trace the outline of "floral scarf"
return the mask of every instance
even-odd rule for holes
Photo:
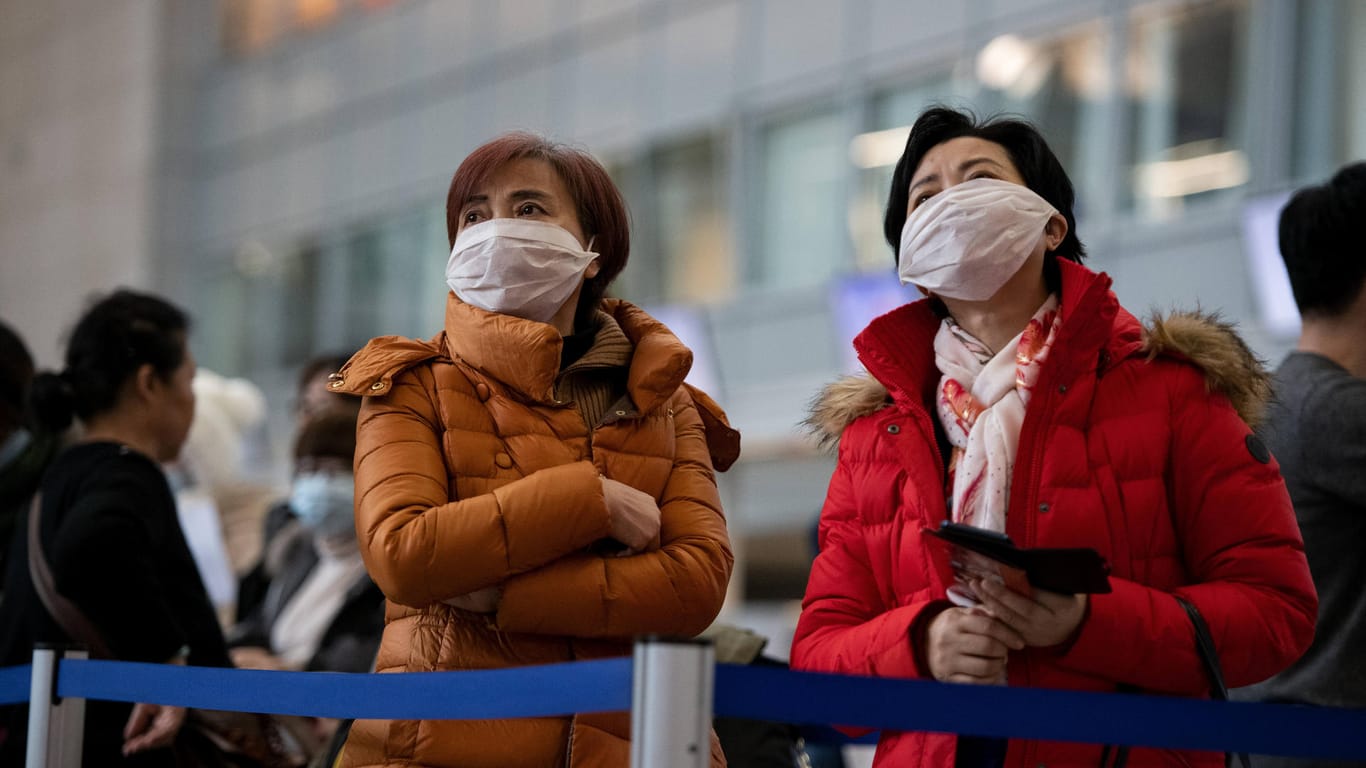
[[[943,377],[937,391],[937,413],[952,446],[947,489],[953,521],[1004,533],[1010,497],[1010,487],[1024,415],[1034,386],[1055,339],[1060,324],[1057,295],[1050,295],[1021,333],[996,354],[950,318],[944,319],[934,341],[936,364]]]

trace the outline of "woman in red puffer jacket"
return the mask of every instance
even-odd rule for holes
[[[1312,641],[1317,602],[1293,512],[1276,463],[1250,429],[1269,391],[1259,363],[1228,326],[1194,313],[1153,319],[1147,328],[1119,305],[1107,277],[1080,266],[1084,250],[1076,236],[1071,182],[1039,133],[1027,123],[1004,119],[981,124],[956,111],[934,108],[920,115],[895,172],[884,225],[904,282],[917,285],[927,297],[875,319],[854,342],[868,374],[831,385],[818,400],[811,422],[840,452],[820,521],[820,552],[813,566],[792,652],[793,668],[839,673],[1097,691],[1133,690],[1200,697],[1208,692],[1192,625],[1177,596],[1193,603],[1208,623],[1229,687],[1260,681],[1292,663]],[[947,519],[1003,533],[1023,547],[1090,547],[1112,566],[1110,594],[1066,595],[972,579],[957,584],[924,532]],[[911,732],[884,732],[875,758],[878,766],[987,766],[1100,765],[1103,746]],[[1223,765],[1220,755],[1133,748],[1128,765]]]

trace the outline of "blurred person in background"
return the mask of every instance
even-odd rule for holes
[[[238,579],[253,567],[262,550],[261,529],[268,507],[278,496],[279,490],[253,477],[246,469],[245,458],[253,432],[265,422],[266,399],[259,387],[246,379],[225,377],[200,367],[192,383],[196,396],[195,414],[179,459],[165,467],[176,498],[179,519],[209,594],[225,627],[235,616]]]
[[[933,107],[917,119],[894,173],[884,224],[903,282],[917,285],[927,297],[875,319],[853,342],[868,373],[830,386],[817,401],[811,421],[840,451],[821,516],[820,541],[794,640],[791,666],[806,670],[979,684],[1010,684],[1093,691],[1137,690],[1194,697],[1209,692],[1191,618],[1178,598],[1194,606],[1208,623],[1229,684],[1262,681],[1297,659],[1313,638],[1316,598],[1290,502],[1275,462],[1251,431],[1267,392],[1265,372],[1231,328],[1197,314],[1157,318],[1146,328],[1119,305],[1108,277],[1082,267],[1083,248],[1075,231],[1072,183],[1041,135],[1030,124],[1005,118],[982,123],[961,112]],[[1061,594],[970,578],[959,589],[927,534],[947,519],[1005,534],[1021,547],[1090,547],[1112,566],[1109,594]],[[1107,752],[1100,745],[958,737],[948,734],[884,731],[874,761],[881,766],[1099,765]],[[1222,755],[1132,748],[1129,764],[1223,766]]]
[[[178,522],[174,501],[160,464],[175,460],[186,438],[196,406],[192,383],[196,364],[186,344],[189,320],[180,310],[155,296],[120,290],[96,302],[82,317],[71,334],[63,372],[38,374],[31,394],[35,412],[49,430],[63,430],[76,416],[84,429],[79,441],[64,449],[50,466],[40,486],[40,506],[16,535],[8,572],[9,589],[0,614],[0,665],[27,664],[35,644],[84,642],[63,628],[69,622],[50,613],[30,576],[28,541],[37,540],[51,572],[56,593],[84,615],[113,659],[221,667],[231,666],[225,641]],[[174,765],[171,745],[186,716],[181,707],[90,700],[85,709],[84,761],[86,765]],[[26,706],[9,711],[0,765],[22,763]],[[40,521],[36,533],[26,534],[31,518]]]
[[[355,450],[355,416],[342,409],[323,410],[305,424],[296,442],[294,479],[288,503],[295,517],[274,536],[254,570],[265,584],[261,601],[243,606],[245,617],[228,634],[233,658],[241,668],[366,672],[370,669],[383,627],[383,596],[366,573],[356,539],[352,466]]]
[[[1366,216],[1366,163],[1357,163],[1341,169],[1329,182],[1297,191],[1280,214],[1279,245],[1303,324],[1297,348],[1281,363],[1273,381],[1275,396],[1259,431],[1278,460],[1295,507],[1319,599],[1317,635],[1308,651],[1290,668],[1259,685],[1238,691],[1234,698],[1337,707],[1366,708],[1366,524],[1366,260],[1359,229]],[[1336,766],[1350,763],[1257,756],[1255,766]]]
[[[683,384],[693,356],[671,331],[638,308],[603,294],[628,261],[629,237],[626,207],[604,168],[587,153],[515,132],[478,147],[457,169],[446,200],[450,253],[446,274],[449,290],[444,330],[428,342],[383,336],[358,353],[330,383],[333,390],[366,396],[359,423],[356,468],[356,515],[362,555],[390,604],[376,669],[381,672],[487,669],[629,655],[633,636],[646,633],[693,636],[707,627],[721,608],[733,561],[714,475],[738,454],[738,437],[711,399]],[[356,722],[342,756],[346,766],[485,766],[626,765],[629,760],[629,719],[625,712],[568,717],[486,721]],[[725,763],[713,735],[711,762]]]
[[[3,598],[5,572],[11,539],[15,530],[22,530],[22,522],[45,469],[57,451],[60,441],[60,433],[40,428],[30,416],[28,401],[35,370],[31,355],[22,340],[7,324],[0,322],[0,600]]]
[[[355,412],[344,408],[319,411],[305,423],[296,441],[294,478],[289,503],[295,517],[271,537],[260,562],[248,577],[260,581],[259,601],[240,605],[245,617],[227,633],[232,658],[239,668],[345,672],[369,672],[384,628],[384,597],[366,572],[356,541],[352,466],[355,449]],[[323,720],[321,737],[329,739],[336,721]]]
[[[361,401],[360,397],[336,391],[329,387],[330,377],[348,361],[349,355],[330,353],[305,360],[297,379],[292,405],[294,424],[292,451],[296,459],[299,436],[310,420],[328,413],[339,412],[351,422],[353,432]],[[258,557],[237,583],[237,608],[235,623],[245,622],[254,608],[262,603],[271,578],[262,567],[277,537],[290,530],[298,531],[297,518],[288,498],[281,499],[277,497],[258,524],[252,536],[261,543]]]

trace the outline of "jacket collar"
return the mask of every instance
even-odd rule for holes
[[[1193,311],[1152,314],[1145,327],[1118,304],[1107,277],[1070,262],[1061,261],[1063,325],[1045,371],[1050,383],[1067,384],[1091,365],[1098,374],[1129,358],[1165,358],[1186,361],[1202,370],[1209,391],[1226,395],[1244,422],[1256,426],[1271,396],[1270,377],[1261,361],[1238,335],[1234,327],[1215,315]],[[904,407],[909,403],[928,407],[940,375],[934,365],[932,341],[940,320],[928,301],[924,301],[899,308],[875,320],[854,342],[869,373],[849,376],[829,384],[815,399],[805,423],[823,446],[832,447],[849,424],[886,406],[889,399]]]
[[[448,294],[444,344],[448,354],[493,377],[526,400],[547,403],[555,402],[554,385],[559,374],[563,340],[559,333],[550,325],[483,310],[461,302],[454,294]],[[627,391],[638,412],[647,413],[660,407],[681,385],[692,364],[692,354],[672,332],[642,310],[625,301],[606,299],[601,309],[621,330],[635,348],[629,359]]]
[[[1067,382],[1087,368],[1107,365],[1137,351],[1140,345],[1141,329],[1136,320],[1120,307],[1110,288],[1111,278],[1069,260],[1059,259],[1061,325],[1050,362],[1054,381]],[[854,339],[854,345],[860,360],[872,376],[884,385],[895,402],[924,404],[931,401],[940,376],[934,361],[933,340],[942,319],[931,300],[925,299],[898,308],[876,319]]]

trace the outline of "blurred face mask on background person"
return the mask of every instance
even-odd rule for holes
[[[978,178],[948,187],[917,207],[907,218],[901,234],[898,271],[901,283],[911,283],[939,296],[966,301],[985,301],[997,293],[1019,270],[1045,237],[1045,225],[1058,212],[1046,201],[1024,185],[990,178]]]
[[[575,236],[560,226],[543,221],[495,218],[466,227],[456,238],[446,270],[447,286],[464,302],[485,310],[545,323],[550,321],[583,281],[584,273],[597,254],[582,248]]]
[[[303,526],[321,537],[334,538],[344,534],[354,535],[354,481],[351,473],[319,472],[305,472],[297,475],[293,481],[289,504]]]

